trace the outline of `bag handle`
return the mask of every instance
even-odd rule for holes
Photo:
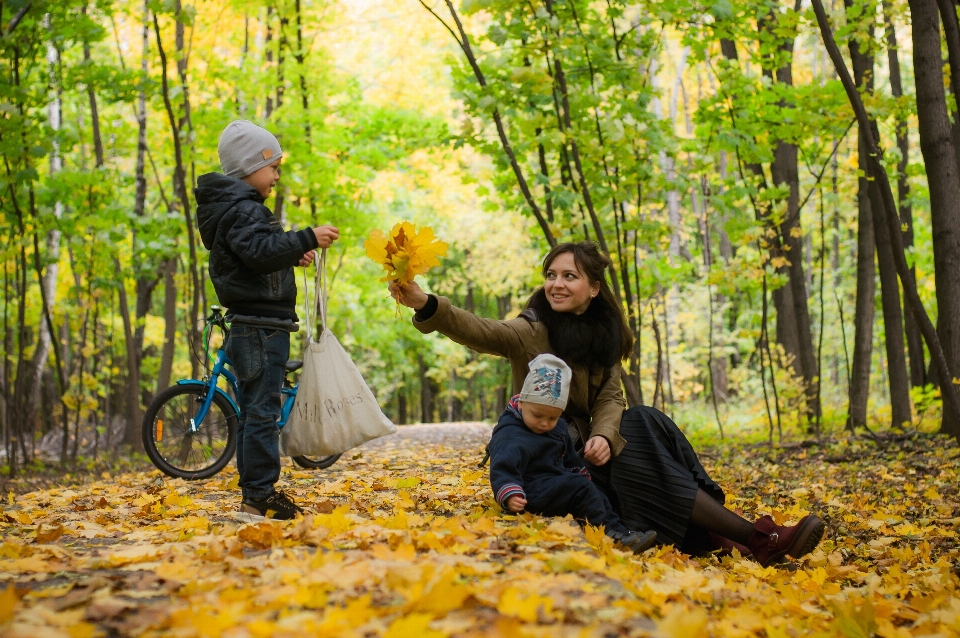
[[[307,322],[307,342],[313,342],[313,334],[314,321],[319,317],[322,328],[321,334],[326,330],[327,322],[327,293],[326,270],[326,259],[327,249],[322,249],[315,257],[316,274],[314,290],[314,311],[313,316],[311,320],[311,305],[307,286],[306,269],[303,270],[305,315]]]

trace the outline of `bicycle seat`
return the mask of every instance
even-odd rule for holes
[[[285,370],[288,372],[292,372],[300,369],[303,364],[303,360],[288,360],[285,365]]]

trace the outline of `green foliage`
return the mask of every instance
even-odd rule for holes
[[[760,367],[762,346],[776,338],[771,294],[786,285],[788,260],[804,258],[814,334],[823,338],[824,422],[840,424],[845,414],[845,346],[852,338],[857,169],[852,112],[822,52],[810,12],[767,0],[628,2],[465,0],[458,9],[482,82],[462,49],[430,15],[384,0],[385,20],[367,28],[352,4],[333,0],[205,4],[150,0],[147,4],[109,0],[34,1],[14,28],[11,22],[28,3],[15,0],[0,5],[0,203],[4,224],[4,399],[26,438],[69,429],[71,440],[97,441],[115,435],[115,417],[127,418],[128,344],[137,352],[141,403],[150,399],[167,367],[173,378],[201,373],[195,327],[215,295],[194,230],[192,188],[197,176],[220,169],[215,147],[224,125],[237,118],[250,119],[278,134],[284,149],[283,178],[271,205],[289,228],[334,223],[343,238],[329,253],[332,326],[359,363],[389,413],[413,419],[494,417],[510,380],[504,362],[470,353],[435,335],[422,336],[390,299],[360,245],[369,232],[403,219],[432,226],[451,246],[450,255],[423,285],[486,317],[514,316],[539,282],[537,266],[550,241],[597,240],[612,258],[611,281],[640,339],[627,371],[646,402],[672,408],[691,401],[690,427],[707,433],[720,415],[730,424],[770,425],[762,397],[775,379],[783,427],[801,434],[806,389],[774,343],[775,371]],[[929,207],[922,163],[908,162],[916,244],[909,253],[925,303],[935,303]],[[854,1],[836,31],[842,47],[854,39],[882,65],[886,46],[877,3]],[[866,106],[879,121],[889,173],[895,179],[894,121],[915,111],[913,96],[892,99],[882,70]],[[798,227],[805,244],[803,256],[777,252],[791,196],[801,199]],[[780,143],[797,147],[798,193],[775,181],[771,165]],[[727,361],[731,406],[712,414],[710,361]],[[376,70],[352,68],[353,46],[377,62]],[[44,356],[42,317],[48,312],[57,336]],[[932,394],[914,395],[918,412],[934,411]],[[138,149],[140,99],[145,107],[145,149]],[[428,388],[438,401],[423,414],[420,398]],[[165,314],[177,332],[170,361]],[[459,38],[457,26],[437,3],[438,14]],[[43,402],[29,397],[38,383],[46,389]],[[55,284],[44,305],[43,280]]]

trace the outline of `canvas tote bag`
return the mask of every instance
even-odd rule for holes
[[[308,288],[304,287],[307,335],[297,396],[287,423],[281,430],[280,438],[281,452],[287,456],[326,456],[343,453],[367,441],[396,432],[396,427],[382,412],[374,396],[350,357],[329,328],[327,319],[326,254],[325,248],[317,259],[317,275],[314,294],[314,315],[311,319]],[[313,335],[315,319],[320,316],[322,330],[315,341]]]

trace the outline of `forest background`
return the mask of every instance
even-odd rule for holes
[[[623,376],[628,401],[658,406],[674,416],[691,436],[710,439],[735,433],[768,441],[917,426],[960,434],[956,410],[941,411],[937,379],[960,377],[960,118],[960,33],[955,6],[948,1],[854,0],[829,5],[752,0],[692,2],[441,0],[127,2],[6,0],[0,4],[0,204],[3,210],[3,364],[0,368],[0,415],[5,470],[12,474],[42,458],[89,461],[121,444],[137,447],[143,407],[174,379],[203,374],[202,319],[216,300],[195,226],[192,188],[198,175],[218,169],[216,138],[229,120],[247,118],[279,134],[285,154],[280,188],[268,204],[289,228],[334,223],[342,236],[330,255],[331,326],[359,365],[387,414],[398,423],[495,419],[508,397],[509,366],[434,335],[421,335],[392,301],[361,244],[371,231],[404,220],[431,227],[452,249],[424,285],[482,317],[515,317],[539,281],[539,259],[555,242],[594,239],[614,262],[610,280],[639,339]]]

